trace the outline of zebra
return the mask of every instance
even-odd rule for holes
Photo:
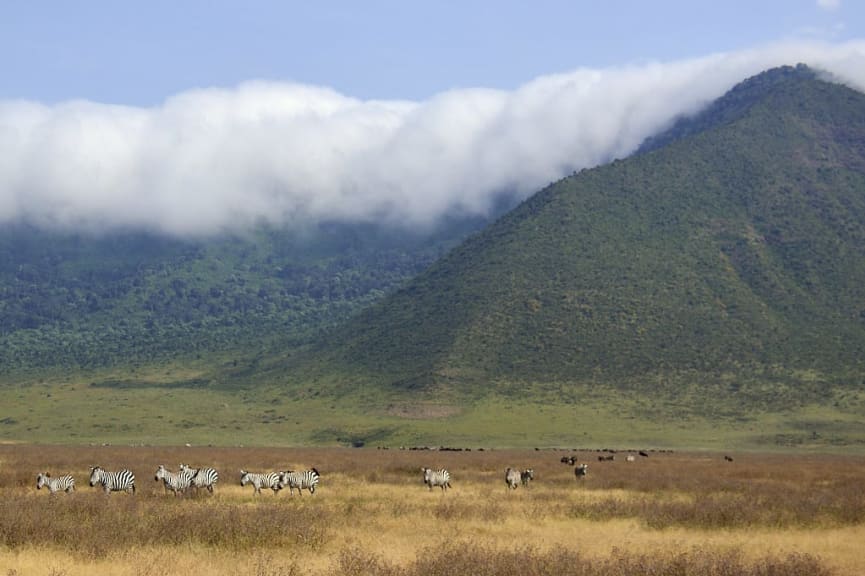
[[[135,478],[133,473],[126,469],[114,472],[108,472],[99,466],[91,467],[90,486],[94,487],[98,484],[102,486],[106,494],[109,494],[113,491],[121,491],[135,493]]]
[[[297,488],[300,495],[302,491],[305,488],[309,490],[310,494],[313,494],[319,481],[320,475],[316,468],[313,467],[312,469],[300,472],[295,472],[290,470],[281,473],[279,482],[280,488],[289,487],[290,493],[293,496],[293,489]]]
[[[261,494],[261,488],[271,488],[276,495],[281,488],[280,481],[281,476],[279,472],[253,473],[244,470],[240,470],[241,478],[240,483],[242,487],[251,482],[255,490],[253,494]]]
[[[520,474],[521,483],[524,487],[528,488],[529,482],[533,480],[534,476],[533,469],[529,468],[524,470]]]
[[[211,493],[213,493],[215,485],[218,481],[218,473],[214,468],[206,467],[198,469],[194,469],[185,464],[180,464],[180,470],[185,472],[187,471],[192,473],[191,485],[196,488],[206,488]]]
[[[584,463],[575,467],[574,472],[575,470],[575,476],[577,480],[584,478],[587,474],[588,465]]]
[[[447,488],[451,488],[450,481],[450,473],[445,469],[435,470],[425,467],[420,469],[422,470],[425,484],[428,485],[430,492],[434,486],[440,486],[443,492],[445,492]]]
[[[36,488],[40,489],[45,485],[48,489],[50,494],[54,494],[59,491],[62,491],[68,493],[73,492],[75,488],[75,483],[74,478],[70,475],[64,475],[54,478],[51,477],[49,473],[46,472],[38,474]]]
[[[175,473],[168,470],[161,464],[156,471],[155,476],[156,481],[162,480],[165,491],[170,490],[177,496],[185,492],[191,486],[193,474],[190,470]]]
[[[506,485],[508,489],[516,489],[520,481],[520,474],[519,470],[509,467],[505,471],[505,479]]]

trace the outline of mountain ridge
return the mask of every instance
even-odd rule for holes
[[[748,379],[764,374],[817,370],[828,379],[861,372],[865,338],[865,257],[865,95],[821,80],[805,65],[769,71],[746,81],[718,101],[737,104],[728,121],[717,122],[717,107],[692,120],[699,129],[675,128],[673,137],[662,147],[647,146],[639,155],[583,171],[543,189],[483,231],[472,236],[388,298],[363,311],[317,347],[328,361],[401,390],[486,386],[489,381],[587,380],[639,379],[646,374],[699,374],[713,377],[745,371]]]

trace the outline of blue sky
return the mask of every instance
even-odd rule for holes
[[[533,0],[337,1],[132,0],[28,1],[3,0],[0,29],[0,99],[19,98],[49,102],[80,98],[113,104],[156,105],[173,94],[193,88],[233,86],[254,78],[329,86],[352,97],[419,100],[452,88],[480,87],[512,89],[539,76],[583,67],[604,68],[655,60],[669,61],[743,49],[774,41],[802,38],[836,41],[865,37],[865,3],[852,1],[780,0],[625,0],[593,1]]]
[[[239,230],[264,222],[285,226],[322,220],[383,221],[413,227],[433,224],[445,214],[487,212],[501,193],[527,196],[571,172],[630,154],[644,139],[683,115],[693,114],[741,80],[773,66],[805,62],[862,91],[865,87],[865,2],[846,0],[745,0],[532,1],[341,2],[213,1],[0,1],[0,224],[19,221],[73,230],[144,229],[174,235],[206,235]]]

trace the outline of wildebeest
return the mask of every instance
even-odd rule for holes
[[[616,456],[612,454],[607,456],[601,455],[598,456],[598,461],[614,461]]]
[[[724,459],[729,462],[733,462],[733,458],[730,456],[725,454]]]
[[[644,457],[648,457],[649,455],[646,451],[640,450],[639,453],[639,455]]]

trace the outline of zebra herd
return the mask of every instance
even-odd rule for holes
[[[319,482],[320,475],[317,469],[313,468],[302,472],[289,471],[262,473],[251,473],[244,470],[240,471],[240,485],[253,484],[255,494],[260,494],[262,488],[270,488],[276,493],[287,486],[292,496],[296,488],[300,494],[305,489],[313,494]],[[154,476],[155,481],[162,481],[164,493],[172,492],[175,496],[181,496],[191,488],[198,489],[206,489],[212,494],[219,479],[218,473],[213,467],[193,468],[186,464],[180,464],[178,472],[170,471],[163,465],[159,465]],[[120,491],[134,494],[136,490],[135,476],[130,470],[107,471],[100,466],[93,466],[90,471],[90,487],[101,487],[106,494]],[[40,472],[37,476],[36,489],[46,487],[51,495],[61,492],[69,493],[75,491],[75,481],[73,476],[68,474],[54,477],[48,472]]]
[[[253,485],[255,495],[260,495],[263,488],[272,490],[274,494],[287,487],[292,496],[296,488],[301,496],[304,489],[314,494],[321,476],[315,467],[299,472],[290,470],[259,473],[240,470],[240,485],[244,487],[249,484]],[[179,497],[191,488],[205,488],[212,494],[219,479],[219,473],[212,467],[194,468],[182,463],[176,473],[167,469],[161,464],[155,472],[155,481],[163,481],[163,490]],[[127,469],[110,472],[98,466],[91,468],[90,487],[101,486],[107,495],[116,490],[135,494],[135,475]],[[37,490],[47,486],[50,494],[61,492],[73,492],[75,488],[74,478],[70,475],[52,477],[47,471],[37,475]],[[435,486],[446,492],[451,486],[451,475],[447,469],[436,470],[422,466],[423,481],[431,492]],[[514,490],[521,485],[527,488],[535,476],[532,468],[520,470],[509,466],[505,471],[505,480],[508,490]],[[587,464],[575,465],[575,475],[578,481],[587,475]]]

